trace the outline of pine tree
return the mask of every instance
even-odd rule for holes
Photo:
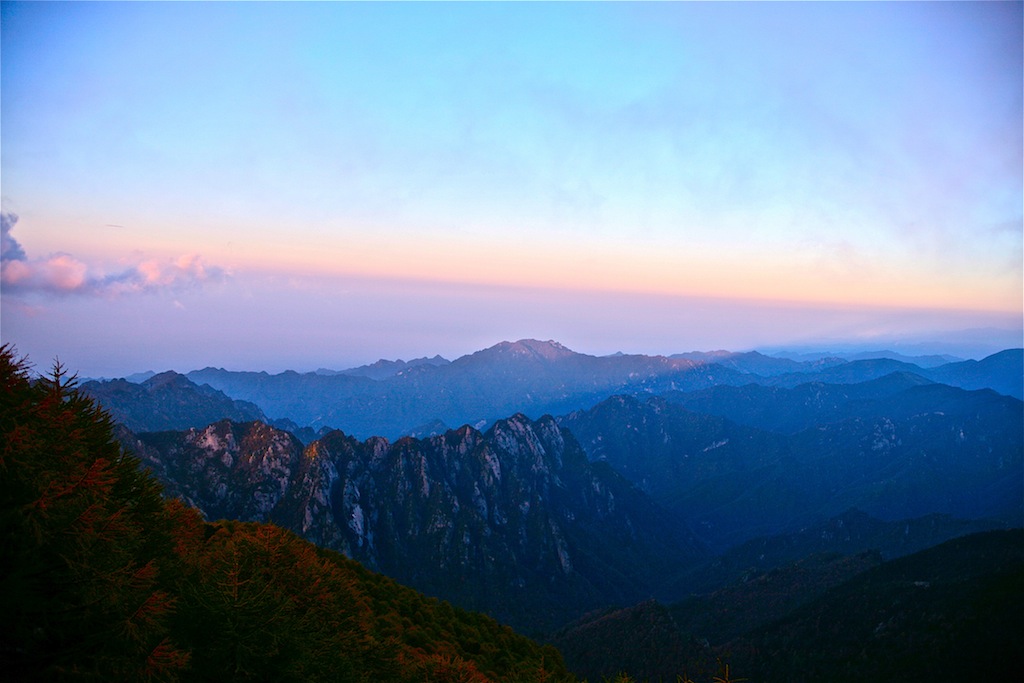
[[[160,572],[171,554],[171,528],[157,484],[113,439],[110,418],[74,388],[74,381],[57,362],[50,376],[30,382],[25,364],[16,362],[10,346],[0,347],[0,432],[3,444],[0,457],[0,583],[3,587],[0,609],[4,615],[0,645],[9,673],[20,678],[50,678],[72,675],[102,679],[168,677],[187,663],[187,657],[169,638],[168,617],[175,603]]]

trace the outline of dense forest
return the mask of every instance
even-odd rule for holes
[[[205,523],[196,511],[162,497],[159,483],[114,441],[110,417],[76,389],[58,364],[49,378],[32,381],[10,347],[0,350],[0,434],[0,539],[0,609],[4,615],[0,632],[0,658],[5,676],[13,680],[97,679],[102,680],[491,681],[572,681],[557,650],[534,642],[486,617],[427,598],[273,525],[233,522]]]

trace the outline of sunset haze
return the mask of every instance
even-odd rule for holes
[[[556,339],[581,353],[673,353],[698,349],[821,348],[843,344],[978,356],[1022,343],[1024,198],[1022,3],[2,3],[2,338],[45,368],[55,356],[87,377],[213,366],[262,370],[344,368],[383,358],[465,354],[504,339]]]

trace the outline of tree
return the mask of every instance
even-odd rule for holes
[[[7,661],[6,672],[18,678],[50,678],[74,674],[99,678],[165,678],[185,665],[189,657],[169,637],[168,617],[175,603],[161,571],[171,556],[171,527],[157,483],[113,439],[110,418],[74,388],[74,381],[57,362],[50,376],[30,382],[25,362],[16,362],[11,346],[0,347],[0,432],[3,446],[0,455],[0,608],[5,617],[0,632],[0,650]]]

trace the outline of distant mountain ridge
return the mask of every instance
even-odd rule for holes
[[[554,341],[525,340],[501,343],[442,365],[423,364],[379,381],[348,375],[325,376],[290,372],[276,374],[231,372],[213,367],[187,373],[195,383],[208,384],[231,396],[254,402],[273,418],[287,417],[302,426],[334,425],[362,438],[379,435],[395,438],[435,419],[449,425],[470,424],[482,426],[518,411],[533,417],[564,412],[596,402],[613,393],[707,387],[719,381],[740,381],[740,373],[720,367],[711,375],[703,365],[689,360],[642,356],[598,357],[575,353]]]
[[[916,355],[912,356],[888,350],[858,352],[840,356],[850,361],[877,358],[885,358],[907,362],[926,368],[936,367],[941,365],[965,361],[961,357],[945,354]]]
[[[718,386],[740,386],[752,384],[790,388],[811,382],[839,384],[861,382],[899,372],[970,389],[989,388],[1019,398],[1023,396],[1024,349],[1008,350],[985,359],[925,368],[898,360],[882,359],[843,361],[836,359],[801,362],[750,353],[683,354],[671,357],[616,354],[598,357],[574,352],[555,341],[526,340],[502,343],[444,364],[434,359],[398,370],[386,363],[375,370],[352,374],[323,375],[289,372],[273,375],[208,368],[187,373],[196,384],[208,384],[231,397],[255,403],[272,419],[288,418],[300,426],[335,426],[361,438],[378,435],[394,438],[432,424],[484,426],[501,417],[521,412],[533,418],[587,408],[612,395],[692,391]]]
[[[861,382],[882,377],[895,372],[916,374],[934,381],[965,389],[977,389],[990,388],[1000,393],[1024,400],[1024,349],[1007,349],[977,361],[973,360],[958,362],[927,368],[897,360],[882,358],[854,360],[812,373],[792,373],[773,377],[763,383],[791,387],[811,381],[837,384]]]
[[[977,389],[990,388],[1000,393],[1024,400],[1024,352],[1020,349],[1008,349],[979,360],[969,360],[945,365],[929,369],[925,376],[935,381],[966,389]]]
[[[806,361],[798,361],[790,359],[765,355],[755,351],[737,353],[723,350],[709,352],[694,352],[674,354],[669,358],[682,358],[708,364],[713,364],[764,377],[769,377],[791,373],[805,373],[843,364],[848,361],[839,357],[827,357]]]
[[[661,394],[663,398],[695,412],[724,417],[736,423],[778,433],[795,433],[814,426],[836,422],[854,417],[906,417],[925,412],[964,414],[981,410],[1015,411],[1019,404],[1018,400],[987,389],[970,391],[934,382],[920,375],[904,371],[898,371],[860,383],[827,383],[816,381],[791,387],[751,384],[741,387],[724,385],[691,392],[672,391]]]
[[[183,375],[170,371],[150,376],[139,384],[122,379],[107,381],[88,381],[81,384],[79,389],[97,401],[109,411],[114,419],[133,431],[155,431],[200,427],[222,419],[228,419],[244,422],[256,420],[269,421],[263,412],[254,403],[232,399],[223,393],[207,385],[197,385]]]
[[[591,407],[611,395],[680,392],[751,385],[792,389],[809,384],[856,384],[894,374],[971,389],[989,388],[1018,398],[1023,395],[1024,350],[1003,351],[980,361],[964,361],[927,368],[885,358],[850,361],[834,358],[800,361],[766,356],[757,352],[694,352],[667,357],[618,354],[600,357],[576,353],[554,341],[523,340],[501,343],[450,362],[440,356],[403,361],[384,361],[343,371],[324,370],[308,373],[237,372],[214,368],[192,371],[186,375],[197,387],[167,385],[155,394],[150,383],[156,373],[140,373],[131,384],[150,387],[143,393],[119,380],[85,382],[87,390],[120,418],[131,419],[133,430],[144,431],[201,426],[217,419],[260,419],[290,430],[307,443],[332,428],[340,428],[361,438],[378,435],[394,439],[404,435],[428,436],[465,423],[482,429],[495,420],[519,411],[533,418]],[[221,412],[214,411],[209,388],[220,393]]]
[[[441,366],[449,364],[448,360],[436,354],[432,359],[426,357],[413,359],[409,361],[381,359],[371,364],[338,371],[321,368],[317,370],[315,374],[328,375],[339,375],[361,376],[379,380],[395,376],[413,368],[425,365],[434,366]]]

